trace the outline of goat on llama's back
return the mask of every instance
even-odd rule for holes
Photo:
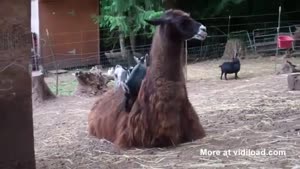
[[[104,138],[113,142],[122,148],[139,147],[162,147],[174,145],[202,138],[205,136],[205,132],[193,107],[188,99],[185,81],[183,72],[182,53],[184,41],[191,38],[195,38],[203,41],[207,35],[205,26],[197,22],[184,12],[179,10],[168,10],[160,18],[148,21],[148,23],[157,26],[156,32],[153,38],[150,55],[151,55],[151,62],[141,86],[138,97],[132,107],[130,112],[125,112],[123,99],[124,92],[120,87],[116,91],[112,90],[103,95],[94,105],[89,115],[89,133],[99,138]]]

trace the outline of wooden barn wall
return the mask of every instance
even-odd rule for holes
[[[99,0],[50,0],[44,0],[39,2],[40,31],[41,37],[41,55],[43,64],[46,68],[53,69],[55,61],[59,68],[65,68],[77,66],[85,66],[93,64],[99,64],[99,26],[93,22],[91,16],[99,13]],[[48,29],[50,39],[47,38],[46,29]]]

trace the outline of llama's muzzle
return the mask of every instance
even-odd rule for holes
[[[193,37],[193,39],[201,40],[201,41],[205,40],[207,36],[206,27],[205,26],[201,24],[198,30],[197,35],[196,33]]]

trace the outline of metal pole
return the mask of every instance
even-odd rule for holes
[[[58,95],[58,79],[59,81],[58,76],[58,67],[56,61],[56,57],[55,57],[53,49],[51,45],[51,41],[50,41],[48,29],[46,29],[46,32],[49,44],[50,51],[53,58],[53,61],[55,65],[56,73],[56,95]]]
[[[279,6],[279,12],[278,21],[277,34],[277,42],[278,44],[278,40],[280,29],[280,25],[281,11],[281,6]],[[276,57],[278,54],[278,46],[277,44],[276,53]]]
[[[293,34],[291,28],[291,26],[289,26],[290,37],[291,36],[292,38]],[[292,46],[292,50],[295,50],[295,43],[293,41]]]
[[[230,27],[231,15],[229,15],[228,24],[228,32],[227,37],[229,40]]]
[[[275,65],[275,73],[276,71],[276,66],[277,62],[276,61],[278,54],[278,39],[280,30],[280,26],[281,14],[281,6],[279,6],[279,13],[278,20],[277,35],[277,45],[276,50]]]

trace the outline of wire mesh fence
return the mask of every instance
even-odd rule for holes
[[[87,31],[62,33],[54,34],[50,34],[49,40],[47,37],[42,37],[41,42],[42,53],[40,54],[39,63],[46,69],[50,70],[55,68],[55,61],[58,68],[77,68],[88,67],[92,65],[100,64],[104,66],[112,66],[117,64],[126,65],[131,64],[124,57],[119,45],[113,45],[112,49],[108,49],[100,50],[100,43],[119,43],[119,36],[111,37],[102,37],[96,36],[99,30],[89,30]],[[248,52],[261,53],[266,53],[269,51],[274,52],[276,48],[276,36],[277,38],[276,27],[266,27],[252,30],[253,31],[242,30],[229,32],[229,34],[224,33],[222,34],[217,34],[213,31],[214,34],[211,35],[203,42],[188,41],[187,45],[188,49],[188,56],[193,58],[204,59],[221,57],[228,39],[240,39],[244,41]],[[134,47],[134,51],[133,55],[141,56],[149,52],[151,45],[151,40],[146,42],[138,43]],[[296,25],[294,25],[280,27],[281,34],[293,35],[296,29]],[[124,46],[126,51],[125,55],[129,55],[128,52],[132,49],[129,41],[125,39]],[[263,23],[254,23],[257,24],[267,25],[268,21]],[[216,26],[211,26],[211,28],[217,28],[223,25],[218,25]],[[293,49],[298,47],[299,43],[295,43]],[[231,27],[240,26],[240,24],[236,24],[234,25],[230,25]],[[139,34],[135,37],[144,36],[147,34]]]
[[[150,37],[146,40],[140,40],[135,43],[138,45],[134,45],[134,51],[128,38],[125,40],[123,45],[124,51],[121,50],[119,36],[107,37],[99,37],[99,30],[86,30],[88,31],[74,32],[70,32],[54,34],[50,33],[49,37],[43,37],[40,39],[41,49],[41,53],[36,56],[35,63],[43,67],[43,70],[49,71],[53,70],[66,69],[72,72],[77,69],[89,69],[95,65],[100,65],[105,69],[112,67],[118,64],[123,66],[128,67],[133,65],[132,56],[140,57],[145,55],[150,52],[151,46],[151,35],[143,33],[136,36],[137,39],[141,39],[146,35]],[[275,55],[277,47],[277,40],[276,27],[266,27],[269,23],[263,22],[265,23],[255,23],[254,25],[260,24],[265,26],[250,31],[246,30],[231,31],[228,34],[221,31],[214,31],[223,25],[210,26],[215,30],[209,35],[205,41],[189,40],[186,44],[185,54],[187,58],[187,63],[211,59],[221,58],[224,54],[227,43],[229,39],[238,39],[244,42],[246,50],[246,54],[252,54]],[[280,29],[280,34],[287,34],[293,37],[297,29],[297,25],[290,25],[284,26]],[[292,48],[298,52],[300,48],[299,41],[300,37],[296,37]],[[100,50],[100,45],[101,43],[113,45],[111,49]],[[242,26],[239,23],[235,25],[229,25],[232,27]],[[280,55],[284,53],[285,49],[280,50]]]

